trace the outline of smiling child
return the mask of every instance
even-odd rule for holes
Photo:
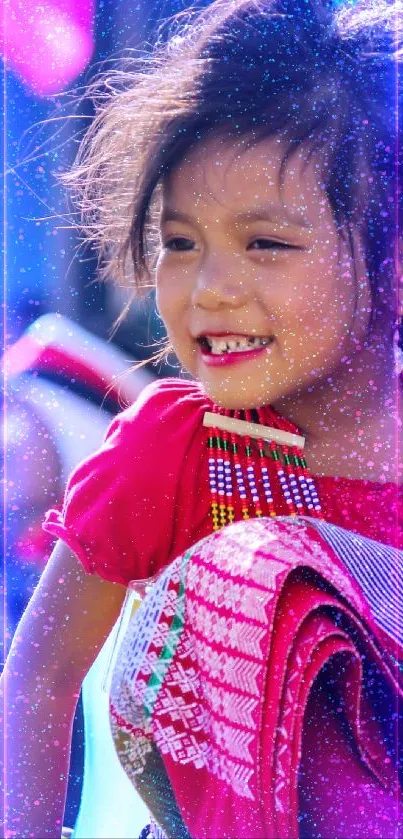
[[[60,836],[73,712],[83,678],[118,617],[128,588],[140,589],[145,597],[119,648],[110,695],[111,724],[120,760],[151,811],[150,836],[261,839],[299,837],[393,837],[402,828],[399,739],[402,625],[399,586],[403,539],[401,384],[395,368],[401,215],[399,97],[401,0],[363,0],[335,3],[320,0],[216,0],[204,11],[190,15],[140,71],[111,77],[101,88],[97,114],[69,178],[83,216],[84,231],[99,250],[104,274],[140,289],[153,284],[170,343],[188,377],[156,382],[112,422],[102,447],[75,470],[68,483],[63,510],[49,510],[45,526],[59,541],[18,629],[3,676],[7,700],[7,836]]]

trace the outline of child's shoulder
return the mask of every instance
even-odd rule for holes
[[[184,400],[194,403],[200,402],[204,405],[211,404],[211,402],[205,393],[201,384],[195,381],[186,379],[180,379],[176,377],[168,377],[161,379],[157,379],[146,386],[142,391],[135,403],[126,409],[126,412],[130,414],[138,405],[143,405],[157,401],[168,404],[166,405],[172,407]]]
[[[145,387],[135,402],[118,414],[117,419],[121,422],[132,423],[140,418],[146,420],[162,419],[175,416],[178,412],[189,411],[197,409],[206,410],[211,406],[211,401],[204,392],[202,387],[198,382],[173,378],[158,379]]]
[[[146,386],[134,403],[120,412],[111,423],[106,440],[112,441],[116,436],[123,437],[127,440],[133,437],[138,437],[145,433],[157,434],[161,432],[165,434],[177,431],[185,432],[185,427],[199,426],[202,414],[211,408],[211,401],[197,382],[175,378],[163,378],[155,381]]]

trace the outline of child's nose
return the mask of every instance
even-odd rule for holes
[[[215,263],[215,265],[205,266],[198,276],[192,295],[192,304],[197,307],[213,310],[223,307],[237,308],[243,306],[247,302],[250,292],[249,285],[246,278],[241,276],[239,270]]]

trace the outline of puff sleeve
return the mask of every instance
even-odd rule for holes
[[[170,560],[175,538],[175,507],[183,464],[201,421],[203,398],[194,384],[175,380],[161,380],[146,387],[136,402],[112,421],[102,445],[99,450],[75,469],[67,484],[62,511],[52,509],[47,513],[43,527],[49,533],[63,540],[82,562],[87,572],[96,573],[105,579],[127,585],[130,581],[147,579],[155,574]]]

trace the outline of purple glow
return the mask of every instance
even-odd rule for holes
[[[94,0],[53,0],[39,3],[35,0],[24,0],[24,4],[11,0],[5,6],[3,15],[0,19],[0,34],[5,63],[13,71],[39,96],[46,96],[58,93],[67,87],[87,65],[93,52],[92,28],[94,12]]]

